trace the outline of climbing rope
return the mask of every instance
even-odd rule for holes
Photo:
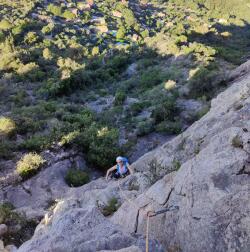
[[[158,211],[147,211],[146,215],[147,219],[146,226],[146,239],[145,244],[146,248],[146,252],[149,252],[149,236],[150,218],[164,213],[170,211],[179,210],[179,206],[173,206],[173,205],[166,208],[162,209]],[[120,180],[118,180],[118,184],[119,188],[125,199],[133,205],[140,210],[141,208],[141,207],[136,204],[130,199],[125,195],[121,187]],[[153,202],[153,199],[152,201],[147,204],[149,204]],[[142,209],[144,212],[145,210]]]

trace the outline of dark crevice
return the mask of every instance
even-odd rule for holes
[[[136,218],[135,224],[134,233],[137,233],[139,219],[140,211],[151,203],[151,202],[148,203],[138,209],[137,213]]]
[[[171,189],[168,195],[166,201],[161,205],[166,205],[167,204],[174,189],[174,187],[172,188]]]
[[[26,188],[25,187],[22,183],[21,185],[22,189],[28,194],[31,196],[32,196],[32,194],[30,190]]]
[[[139,214],[140,210],[139,208],[137,212],[135,226],[134,233],[137,233],[138,226]]]
[[[250,175],[250,169],[249,167],[247,171],[247,168],[245,164],[236,174],[237,175],[245,175],[243,174],[248,175]]]

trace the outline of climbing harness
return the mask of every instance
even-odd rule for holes
[[[147,211],[146,215],[147,219],[146,228],[146,239],[145,243],[146,248],[146,252],[149,252],[149,228],[150,224],[149,219],[156,216],[164,213],[170,211],[179,210],[179,206],[176,206],[172,205],[168,207],[157,211]],[[118,184],[119,188],[125,199],[137,208],[140,209],[142,208],[137,205],[130,199],[124,194],[120,184],[120,180],[118,180]],[[149,205],[151,203],[150,201]]]

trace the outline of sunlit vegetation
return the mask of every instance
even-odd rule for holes
[[[20,1],[1,1],[0,6],[0,110],[2,116],[0,120],[0,158],[9,159],[19,152],[35,152],[39,153],[56,145],[65,148],[75,147],[84,153],[88,164],[100,168],[105,168],[110,165],[117,154],[126,153],[133,144],[128,136],[141,137],[152,132],[163,134],[178,134],[183,128],[180,116],[181,112],[177,103],[177,99],[196,99],[204,102],[204,110],[193,117],[198,118],[207,112],[208,103],[215,94],[225,87],[227,71],[233,68],[246,60],[249,52],[250,34],[248,8],[243,7],[250,2],[245,0],[240,5],[237,0],[223,1],[183,1],[145,1],[141,2],[109,0],[105,1],[96,0],[93,5],[79,1],[57,1],[47,4],[41,1],[18,0]],[[125,129],[124,137],[121,142],[121,129]],[[29,173],[30,169],[27,165],[23,174]]]
[[[21,177],[25,179],[37,173],[38,169],[41,168],[41,165],[44,164],[45,160],[39,155],[35,153],[29,153],[25,155],[24,155],[21,160],[18,161],[16,169],[18,173]]]

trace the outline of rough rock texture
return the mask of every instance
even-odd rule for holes
[[[13,245],[9,245],[5,247],[4,248],[4,244],[2,240],[0,240],[0,252],[16,252],[17,250],[17,248]]]
[[[3,224],[0,224],[0,237],[6,233],[7,233],[8,229],[7,225]]]
[[[145,251],[146,215],[148,211],[157,211],[173,205],[180,209],[171,211],[150,218],[149,235],[151,252],[169,251],[200,252],[224,251],[245,252],[249,251],[250,243],[250,110],[250,76],[248,63],[232,74],[231,78],[234,83],[225,91],[212,101],[211,109],[203,118],[195,123],[182,134],[155,150],[145,155],[132,165],[139,172],[123,180],[107,182],[103,179],[99,179],[77,189],[70,191],[44,219],[38,226],[32,239],[24,244],[17,250],[21,252],[42,251],[47,252],[68,251],[127,251],[131,248]],[[117,198],[122,205],[111,217],[104,217],[100,210],[113,196]]]
[[[117,225],[113,223],[101,213],[101,207],[107,205],[109,199],[114,197],[118,198],[122,203],[126,197],[130,198],[134,198],[139,191],[133,190],[133,181],[140,181],[141,178],[136,179],[136,176],[127,178],[120,184],[114,181],[107,182],[102,178],[92,182],[78,189],[73,189],[69,194],[66,200],[60,201],[51,213],[47,214],[36,230],[33,239],[23,244],[18,251],[37,251],[38,247],[40,252],[75,251],[81,251],[88,252],[104,250],[116,250],[129,247],[129,246],[136,245],[142,249],[145,246],[144,241],[141,237],[131,234]],[[158,247],[159,251],[163,251],[160,245],[155,241],[150,241],[151,248]],[[147,184],[141,181],[142,187]],[[119,186],[124,189],[124,193],[120,190]]]
[[[54,204],[54,202],[62,198],[71,188],[66,183],[64,178],[68,169],[72,167],[87,171],[92,179],[101,176],[96,172],[89,172],[83,157],[73,150],[67,152],[62,150],[56,153],[48,151],[42,154],[46,161],[46,168],[30,179],[21,183],[16,181],[12,183],[9,183],[1,188],[1,183],[0,186],[0,201],[6,201],[12,203],[18,211],[24,213],[28,219],[39,219],[44,216],[50,206]],[[3,179],[7,177],[3,177]]]

